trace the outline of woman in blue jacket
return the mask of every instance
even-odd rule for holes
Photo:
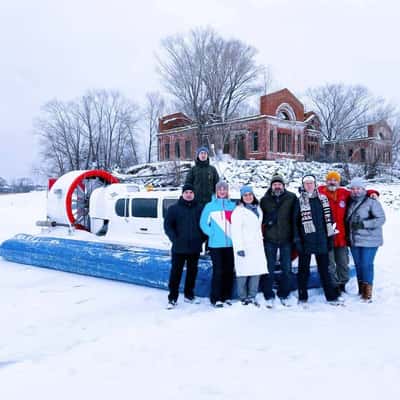
[[[209,237],[208,244],[213,266],[210,300],[213,305],[217,307],[223,307],[224,304],[231,304],[229,300],[231,300],[234,277],[234,257],[231,236],[231,214],[235,207],[235,203],[229,199],[229,188],[227,182],[221,181],[216,184],[216,195],[211,202],[207,203],[201,215],[200,226],[203,232]]]

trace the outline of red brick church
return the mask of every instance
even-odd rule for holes
[[[380,121],[373,124],[369,124],[365,129],[364,134],[360,137],[341,142],[333,141],[325,144],[324,148],[325,156],[328,161],[344,161],[365,164],[372,164],[376,163],[383,164],[390,164],[392,161],[392,148],[393,134],[392,130],[386,121]]]
[[[260,114],[236,119],[223,123],[213,123],[205,126],[205,137],[210,147],[228,154],[237,159],[273,160],[280,158],[291,158],[297,160],[311,160],[319,158],[321,137],[320,128],[320,122],[315,112],[305,112],[303,105],[287,88],[273,93],[261,96],[260,101]],[[158,146],[158,157],[160,161],[169,160],[192,160],[199,145],[198,140],[198,126],[183,113],[177,113],[162,117],[159,121]]]

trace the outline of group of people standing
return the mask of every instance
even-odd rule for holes
[[[337,171],[327,172],[325,185],[318,186],[315,176],[308,174],[303,176],[299,197],[287,190],[282,175],[274,175],[264,196],[258,201],[251,187],[246,185],[240,189],[240,199],[238,205],[229,198],[229,185],[224,181],[220,181],[216,169],[210,165],[208,149],[202,146],[198,151],[195,165],[189,172],[179,200],[169,208],[164,223],[164,229],[172,244],[172,261],[169,285],[168,308],[174,308],[177,303],[180,282],[185,264],[187,269],[184,290],[184,301],[197,304],[194,291],[199,258],[203,242],[207,240],[207,248],[211,257],[213,269],[210,292],[210,303],[216,307],[230,306],[235,278],[238,297],[242,304],[260,306],[256,298],[259,288],[263,293],[266,307],[273,308],[276,296],[284,306],[292,306],[294,299],[291,295],[291,265],[295,253],[299,256],[297,279],[298,303],[307,303],[311,255],[315,256],[322,287],[327,301],[334,305],[341,304],[349,277],[349,246],[355,263],[360,297],[366,302],[372,301],[372,291],[375,255],[379,246],[383,245],[382,228],[385,221],[384,211],[378,199],[379,193],[373,190],[367,191],[365,182],[360,178],[353,178],[348,189],[340,186],[341,177]],[[278,258],[281,271],[276,295],[274,289],[274,277]]]

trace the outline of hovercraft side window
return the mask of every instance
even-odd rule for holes
[[[132,199],[132,217],[147,218],[157,218],[157,209],[158,199],[154,198],[142,199],[135,198],[137,199]]]
[[[118,199],[115,205],[115,211],[117,215],[117,216],[124,217],[128,217],[128,203],[129,199]]]
[[[168,208],[172,205],[176,203],[179,200],[175,199],[164,199],[163,201],[163,205],[162,214],[163,218],[165,218],[167,213]]]

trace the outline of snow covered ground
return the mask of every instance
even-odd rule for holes
[[[400,399],[400,283],[399,208],[400,186],[378,186],[387,215],[387,222],[384,228],[385,244],[378,252],[376,262],[375,301],[371,304],[361,304],[357,297],[354,279],[349,286],[351,293],[346,299],[346,308],[326,305],[319,290],[312,291],[310,308],[305,309],[297,307],[285,308],[278,306],[272,310],[236,304],[230,308],[212,309],[205,298],[200,305],[179,304],[177,310],[165,311],[167,292],[137,286],[10,263],[0,259],[0,399],[6,399],[159,399],[335,399]],[[0,242],[19,232],[35,233],[34,221],[45,218],[45,193],[36,193],[0,196]]]

